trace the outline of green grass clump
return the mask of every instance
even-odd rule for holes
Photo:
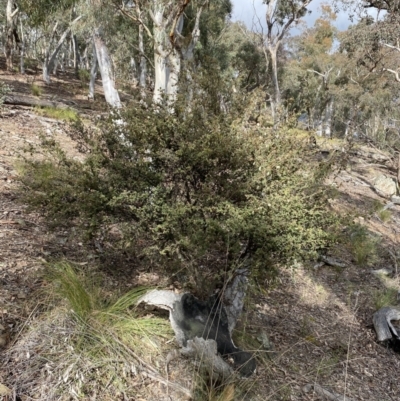
[[[393,305],[397,303],[398,290],[394,288],[384,288],[386,289],[376,290],[373,294],[373,300],[376,310],[378,310],[383,307]]]
[[[97,305],[97,300],[93,293],[90,293],[85,287],[81,279],[78,275],[75,269],[70,264],[63,262],[54,265],[49,275],[49,276],[56,285],[56,292],[64,299],[68,302],[70,307],[77,317],[83,320],[94,310]]]
[[[81,82],[82,86],[85,86],[90,80],[90,73],[88,70],[84,69],[79,69],[78,74],[79,79]]]
[[[35,97],[40,97],[42,95],[42,91],[43,91],[41,87],[36,84],[33,83],[31,86],[31,91],[32,95],[37,96]]]
[[[380,210],[378,213],[379,218],[385,223],[389,221],[390,221],[392,215],[391,211],[386,209],[387,210]]]
[[[43,107],[41,108],[37,108],[35,109],[36,113],[45,117],[71,122],[78,121],[79,117],[78,113],[74,110],[69,108],[64,109],[49,107]]]
[[[372,206],[372,210],[378,215],[379,219],[383,221],[385,223],[389,221],[390,221],[392,214],[390,210],[384,208],[384,206],[380,201],[376,200],[374,200]]]
[[[375,263],[378,259],[378,249],[379,239],[370,234],[367,229],[363,226],[356,224],[350,227],[350,245],[351,251],[353,255],[354,260],[357,265],[371,265]]]

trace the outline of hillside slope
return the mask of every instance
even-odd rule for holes
[[[338,213],[350,215],[349,227],[342,232],[345,239],[337,249],[332,249],[329,256],[344,265],[333,267],[320,262],[310,266],[283,266],[277,278],[261,283],[255,294],[250,294],[238,337],[245,332],[254,342],[255,349],[259,354],[268,353],[272,356],[267,362],[261,363],[252,384],[251,399],[314,401],[325,399],[313,390],[315,383],[333,393],[345,395],[352,400],[399,400],[400,386],[397,375],[400,364],[400,355],[377,344],[372,326],[372,315],[378,307],[395,302],[399,285],[398,269],[400,232],[400,205],[390,204],[387,210],[382,209],[390,202],[375,192],[372,183],[379,174],[395,177],[396,170],[390,155],[364,145],[356,145],[346,169],[332,175],[329,180],[333,187],[330,205]],[[46,299],[43,294],[47,284],[41,273],[44,262],[63,257],[85,266],[95,265],[96,249],[85,249],[67,229],[49,232],[39,213],[32,213],[18,200],[18,160],[30,146],[40,144],[40,135],[57,140],[71,156],[80,157],[71,138],[67,134],[68,123],[40,115],[30,108],[5,105],[0,113],[0,132],[2,139],[0,146],[0,324],[3,346],[0,350],[0,383],[11,388],[19,379],[12,358],[14,349],[24,349],[26,358],[39,351],[27,342],[26,335],[47,313]],[[123,275],[113,274],[109,280],[109,288],[129,289],[138,284],[157,285],[162,280],[157,272],[132,271]],[[43,97],[60,96],[60,88],[64,85],[70,89],[62,92],[62,97],[74,101],[79,112],[79,101],[83,101],[85,89],[69,75],[55,80],[49,87],[43,87]],[[165,385],[151,379],[135,378],[134,383],[138,399],[164,399]],[[179,360],[171,362],[169,378],[189,387],[184,371],[189,361]],[[1,69],[0,79],[7,81],[17,92],[28,94],[30,86],[24,83],[27,77],[7,74]],[[12,388],[21,399],[46,399],[33,393],[27,394],[27,381],[31,380],[32,388],[38,390],[42,378],[40,374],[31,375],[24,383],[24,390]],[[274,345],[274,352],[263,351],[260,336],[266,334]],[[394,273],[389,277],[375,275],[370,271],[390,267]],[[84,395],[61,394],[58,399],[85,399]],[[95,112],[85,111],[87,120],[102,110],[100,106]],[[334,145],[320,141],[319,148],[326,149]],[[113,399],[130,399],[121,394]],[[166,348],[163,355],[165,359],[170,349]],[[245,392],[241,399],[248,399]]]

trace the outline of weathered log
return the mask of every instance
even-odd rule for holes
[[[384,307],[374,313],[373,318],[373,322],[375,330],[377,334],[377,338],[378,342],[381,342],[393,339],[393,336],[395,339],[399,339],[399,335],[394,327],[391,322],[393,320],[400,320],[400,310],[396,309],[393,307]]]
[[[328,256],[320,255],[320,260],[326,264],[333,267],[345,268],[346,266],[346,264],[345,263],[333,258]]]
[[[48,107],[62,109],[67,109],[71,107],[64,103],[29,96],[17,94],[10,94],[5,96],[4,103],[5,104],[25,106],[34,107]]]
[[[254,357],[251,353],[243,351],[235,346],[232,340],[228,324],[228,317],[225,308],[217,297],[213,296],[204,302],[196,298],[191,294],[187,293],[181,295],[168,290],[152,290],[139,299],[138,303],[143,302],[164,309],[169,310],[169,314],[171,325],[175,333],[176,339],[180,347],[187,347],[190,340],[201,338],[205,340],[211,340],[215,343],[217,351],[223,356],[228,356],[232,358],[234,363],[234,367],[244,376],[249,376],[253,374],[256,368],[256,362]],[[211,357],[205,360],[207,364],[214,359],[221,357],[217,356],[211,358],[212,352],[207,350]],[[191,350],[195,353],[192,345]],[[222,361],[218,365],[222,365]]]

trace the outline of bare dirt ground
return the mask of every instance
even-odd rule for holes
[[[332,250],[332,255],[343,262],[346,267],[338,268],[327,266],[288,266],[283,268],[277,279],[270,283],[261,283],[261,294],[250,299],[242,325],[250,336],[256,338],[261,331],[267,334],[275,347],[269,362],[258,367],[254,386],[259,394],[258,399],[275,400],[315,401],[328,399],[308,386],[320,385],[332,394],[336,393],[349,400],[396,401],[400,399],[400,384],[397,376],[400,365],[400,355],[376,343],[371,320],[379,297],[388,287],[399,288],[399,279],[395,276],[389,279],[380,278],[371,273],[372,269],[392,267],[397,270],[397,265],[400,236],[400,206],[394,205],[390,208],[391,216],[387,222],[382,221],[374,206],[378,201],[383,205],[389,202],[376,194],[370,185],[374,176],[380,172],[395,177],[395,170],[391,158],[372,148],[362,147],[358,155],[353,155],[347,168],[329,179],[337,191],[330,204],[339,213],[350,212],[353,220],[369,229],[379,240],[376,259],[372,263],[356,264],[350,245]],[[28,144],[40,144],[39,134],[45,134],[59,141],[71,155],[78,157],[73,141],[65,134],[66,123],[37,116],[32,109],[5,105],[0,116],[0,354],[23,336],[25,324],[35,318],[45,303],[38,295],[43,284],[40,274],[44,261],[62,256],[81,263],[90,263],[86,253],[68,231],[49,232],[39,213],[29,213],[18,197],[17,182],[18,159]],[[43,97],[74,100],[79,111],[79,105],[91,106],[95,114],[104,106],[87,102],[80,82],[70,75],[56,78],[50,86],[43,86],[38,79],[37,84],[43,87]],[[32,78],[15,74],[7,74],[0,64],[0,79],[6,81],[16,92],[29,94]],[[0,384],[7,385],[7,377],[10,367],[0,366]],[[128,287],[139,279],[132,276],[121,281]],[[173,377],[180,377],[172,372]]]

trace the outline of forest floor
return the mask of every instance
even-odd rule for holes
[[[346,396],[348,400],[393,401],[400,399],[400,383],[397,377],[400,366],[400,355],[377,344],[371,317],[378,307],[388,302],[395,302],[400,280],[397,275],[400,235],[400,205],[392,205],[385,215],[380,211],[389,201],[379,196],[372,188],[373,177],[381,173],[395,178],[396,167],[390,155],[368,146],[357,144],[346,168],[332,175],[328,181],[335,189],[330,204],[339,213],[348,213],[359,231],[364,227],[371,233],[357,249],[353,240],[358,234],[348,228],[343,235],[348,235],[348,243],[332,250],[330,256],[344,263],[345,267],[333,267],[319,264],[282,267],[278,276],[250,295],[240,327],[256,339],[262,333],[266,333],[275,348],[268,363],[260,363],[253,381],[253,395],[239,399],[315,401],[327,399],[315,390],[319,385],[331,394]],[[3,385],[9,386],[12,368],[2,355],[23,341],[26,330],[46,311],[45,282],[41,273],[45,261],[66,258],[82,265],[95,264],[96,250],[88,250],[66,230],[49,231],[40,213],[30,212],[20,200],[18,176],[19,161],[31,146],[41,144],[40,134],[56,139],[72,157],[84,157],[76,151],[74,141],[67,135],[68,123],[39,115],[33,108],[5,105],[0,112],[0,360],[0,398]],[[104,100],[89,103],[85,97],[86,90],[73,75],[60,75],[45,87],[37,76],[6,73],[0,61],[0,79],[10,85],[14,92],[30,95],[33,81],[42,88],[41,98],[71,99],[88,122],[104,109]],[[130,288],[138,283],[157,284],[161,281],[158,272],[138,272],[132,269],[127,274],[110,276],[110,287]],[[137,400],[179,399],[162,397],[165,385],[147,379],[136,385],[138,393]],[[395,273],[391,278],[374,275],[370,271],[381,268],[393,268]],[[40,399],[15,387],[13,392],[22,400]],[[172,364],[170,377],[179,381],[179,374],[173,371],[186,362]],[[340,146],[320,140],[319,147],[325,149]],[[86,399],[73,395],[65,395],[59,399]],[[364,261],[360,255],[357,264],[356,252],[367,253]],[[99,84],[96,91],[102,93]]]

